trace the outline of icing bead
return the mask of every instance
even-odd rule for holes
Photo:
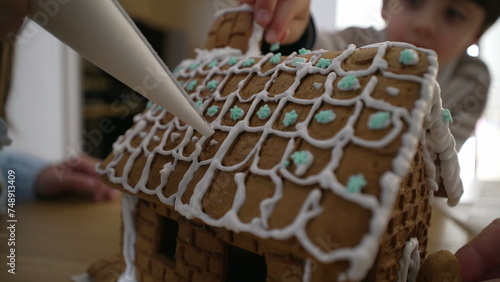
[[[215,116],[219,111],[219,106],[212,106],[207,109],[207,115],[211,117]]]
[[[334,110],[328,110],[324,111],[321,111],[317,114],[315,116],[316,121],[321,124],[324,124],[332,122],[336,118],[336,114],[332,111]]]
[[[219,84],[220,83],[216,80],[212,80],[207,83],[207,88],[210,90],[214,90]]]
[[[255,65],[255,60],[252,58],[245,60],[242,64],[243,67],[248,67],[253,65],[254,63]]]
[[[297,121],[298,117],[298,115],[295,110],[293,110],[285,114],[285,117],[283,121],[283,126],[284,124],[286,128],[287,127],[293,124]]]
[[[193,81],[189,82],[186,88],[187,91],[193,91],[194,89],[197,85],[197,80],[191,80]]]
[[[371,115],[368,121],[368,127],[373,130],[378,130],[387,128],[390,124],[390,119],[391,115],[390,112],[378,112]]]
[[[442,117],[445,122],[453,123],[453,118],[451,113],[449,109],[443,109],[442,113]]]
[[[361,87],[359,82],[358,78],[352,75],[348,75],[344,77],[339,81],[337,87],[338,85],[339,90],[346,91],[359,89]]]
[[[316,63],[316,67],[322,68],[325,69],[329,67],[332,61],[333,60],[329,59],[320,58],[317,64]]]
[[[148,101],[146,107],[146,109],[150,109],[152,107],[153,103],[152,101]]]
[[[239,120],[240,119],[244,116],[245,112],[240,108],[238,106],[234,106],[231,110],[230,108],[230,118],[235,121]]]
[[[173,72],[175,74],[179,73],[181,69],[181,65],[177,65],[179,66],[176,66]]]
[[[218,65],[219,63],[219,61],[217,60],[213,60],[209,65],[209,66],[207,67],[212,68]]]
[[[305,48],[300,48],[302,49],[299,49],[298,53],[301,54],[303,54],[311,52],[311,51]]]
[[[367,185],[367,182],[363,174],[356,174],[358,175],[353,175],[349,177],[347,184],[347,192],[350,193],[359,193],[362,189],[364,187]]]
[[[228,64],[231,66],[235,65],[238,61],[238,58],[237,58],[233,56],[228,60]]]
[[[263,106],[262,106],[257,113],[259,119],[263,120],[268,118],[271,114],[271,110],[267,104]]]
[[[285,167],[287,167],[291,164],[290,163],[288,160],[284,160],[286,161],[283,161],[282,165]]]
[[[400,52],[399,62],[405,65],[414,65],[418,63],[419,59],[418,53],[415,50],[411,49],[406,49]]]
[[[293,67],[297,67],[299,63],[300,64],[305,62],[305,59],[303,58],[294,58],[291,64]]]
[[[281,53],[276,53],[278,54],[273,55],[270,59],[271,64],[276,65],[280,63],[281,61]]]
[[[196,102],[196,106],[198,107],[201,107],[203,103],[203,100],[199,100]]]
[[[280,49],[280,43],[278,42],[274,43],[270,46],[270,51],[272,52],[276,51]]]

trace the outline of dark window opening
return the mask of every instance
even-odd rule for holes
[[[264,256],[259,255],[228,244],[227,249],[227,269],[226,282],[262,282],[266,281],[267,269],[266,262]]]
[[[179,224],[175,221],[169,218],[162,217],[162,221],[161,225],[162,231],[159,249],[159,254],[162,254],[175,261],[175,256],[177,244],[177,237],[179,228]]]

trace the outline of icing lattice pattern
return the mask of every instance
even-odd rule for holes
[[[135,125],[115,143],[112,156],[98,172],[108,175],[110,181],[121,185],[129,192],[156,195],[161,202],[170,205],[186,218],[197,218],[209,225],[250,233],[263,238],[285,239],[296,238],[307,252],[323,263],[348,259],[350,266],[344,276],[354,280],[363,278],[375,258],[380,237],[385,231],[402,178],[407,173],[418,143],[428,144],[430,153],[425,149],[426,171],[430,179],[436,175],[432,157],[441,159],[441,167],[451,173],[443,178],[446,186],[460,190],[454,141],[441,114],[439,91],[435,88],[436,58],[434,52],[399,43],[386,43],[357,50],[354,45],[342,52],[315,51],[283,57],[272,54],[250,58],[233,49],[200,50],[196,59],[183,61],[174,73],[216,132],[212,137],[204,137],[156,105],[135,117]],[[353,221],[364,227],[366,232],[346,239],[340,234],[349,234]],[[411,65],[399,63],[401,51],[411,49],[410,55],[420,55],[417,62],[412,56]],[[325,246],[325,240],[341,242],[338,246]],[[436,183],[431,179],[430,187],[436,189]]]

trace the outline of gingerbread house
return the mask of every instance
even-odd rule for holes
[[[95,281],[216,281],[404,281],[415,278],[421,259],[425,258],[432,196],[442,188],[452,206],[461,196],[461,184],[454,140],[448,128],[448,111],[442,109],[439,88],[436,82],[437,58],[434,52],[407,44],[387,42],[361,48],[353,46],[341,51],[303,50],[284,57],[280,53],[259,54],[262,29],[253,23],[251,7],[242,6],[219,13],[209,35],[207,48],[199,50],[196,58],[183,61],[173,73],[216,132],[211,137],[203,136],[158,106],[153,104],[144,112],[136,116],[134,126],[115,142],[113,151],[97,170],[108,184],[124,192],[122,253],[118,259],[102,261],[91,266],[89,272]]]

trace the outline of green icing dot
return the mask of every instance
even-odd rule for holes
[[[210,90],[214,90],[219,84],[220,83],[216,80],[212,80],[207,83],[207,88]]]
[[[186,88],[187,91],[193,91],[194,89],[197,85],[197,80],[191,80],[193,81],[189,82]]]
[[[353,90],[360,88],[360,84],[358,78],[352,75],[348,75],[344,77],[339,81],[338,86],[339,89],[344,91]]]
[[[287,160],[284,160],[286,161],[282,161],[284,162],[282,163],[284,167],[288,167],[290,164],[291,163]]]
[[[371,115],[368,122],[368,127],[373,130],[378,130],[383,129],[388,127],[390,123],[390,119],[391,115],[389,112],[378,112],[376,113]]]
[[[315,116],[316,121],[321,124],[324,124],[332,122],[336,117],[336,114],[332,111],[334,110],[328,110],[324,111],[321,111],[317,114]]]
[[[240,108],[238,106],[234,106],[231,110],[230,108],[230,118],[235,121],[236,121],[242,118],[243,117],[245,112]]]
[[[283,120],[283,126],[284,124],[286,128],[287,127],[293,124],[297,121],[298,117],[298,115],[295,110],[292,110],[292,111],[285,114],[285,118]]]
[[[189,70],[193,70],[199,67],[200,65],[200,63],[198,62],[194,62],[196,63],[191,64],[189,68],[191,69]]]
[[[253,65],[254,63],[255,65],[255,60],[252,58],[245,60],[242,64],[243,67],[248,67]]]
[[[262,106],[257,113],[259,119],[263,120],[268,118],[271,114],[271,110],[267,104],[263,106]]]
[[[175,74],[179,72],[180,72],[181,68],[181,65],[177,65],[179,66],[176,66],[173,72]]]
[[[270,51],[272,52],[276,51],[280,49],[280,43],[278,42],[274,43],[270,46]]]
[[[415,50],[411,49],[406,49],[400,52],[399,62],[400,62],[405,65],[414,65],[418,63],[419,57],[418,59],[418,54]]]
[[[238,61],[238,58],[237,58],[233,56],[231,57],[230,58],[228,62],[229,65],[231,66],[235,65]]]
[[[278,54],[273,55],[270,59],[271,64],[277,65],[278,64],[281,62],[281,53],[276,53]]]
[[[148,101],[146,107],[146,109],[150,109],[152,107],[153,103],[152,101]]]
[[[291,156],[292,161],[293,159],[294,164],[298,166],[299,165],[305,164],[308,162],[310,153],[307,151],[295,151]]]
[[[359,193],[362,189],[364,187],[367,185],[367,182],[363,174],[356,174],[358,175],[353,175],[349,177],[347,184],[347,192],[350,193]]]
[[[453,118],[451,113],[449,109],[443,109],[442,113],[442,117],[445,122],[453,123]]]
[[[294,58],[291,64],[293,67],[297,67],[299,63],[304,63],[305,61],[305,59],[303,58]]]
[[[322,68],[325,69],[329,67],[332,61],[333,60],[329,59],[320,58],[320,59],[316,65],[316,67]]]
[[[311,52],[311,51],[305,48],[300,48],[302,49],[299,49],[298,53],[301,54],[303,54]]]
[[[208,67],[211,68],[212,68],[218,65],[219,63],[219,61],[217,60],[215,60],[211,62]]]
[[[201,107],[203,103],[203,100],[199,100],[196,102],[196,106],[198,107]]]
[[[212,106],[207,109],[207,115],[211,117],[215,116],[219,111],[219,106]]]

